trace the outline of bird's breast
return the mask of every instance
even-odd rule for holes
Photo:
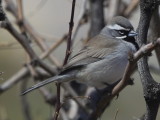
[[[130,44],[126,43],[128,44],[123,44],[116,49],[115,51],[108,55],[104,57],[104,59],[98,61],[93,63],[88,64],[86,68],[87,69],[82,70],[79,75],[82,76],[78,78],[82,78],[79,80],[84,83],[84,82],[91,86],[93,86],[100,89],[106,87],[106,84],[103,83],[112,84],[116,82],[121,79],[124,73],[126,66],[128,62],[128,58],[129,52],[134,52],[134,47]]]

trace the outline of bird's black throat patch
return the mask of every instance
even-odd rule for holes
[[[136,41],[134,37],[130,37],[128,36],[122,40],[125,40],[123,41],[129,42],[133,44],[135,46],[136,50],[139,50],[139,46]]]

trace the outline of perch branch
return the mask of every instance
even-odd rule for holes
[[[160,101],[160,84],[155,81],[151,75],[148,64],[147,56],[145,56],[139,60],[138,63],[138,70],[140,75],[141,81],[143,88],[144,96],[146,103],[146,112],[144,116],[144,120],[155,120],[156,118],[159,105]],[[151,18],[151,17],[153,13],[158,7],[160,3],[160,1],[156,0],[140,0],[140,18],[139,25],[137,29],[138,33],[137,41],[138,41],[139,46],[143,46],[142,45],[147,43],[147,35],[150,22]]]

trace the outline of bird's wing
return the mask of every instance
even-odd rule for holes
[[[75,75],[74,77],[74,73],[72,77],[69,73],[69,75],[65,75],[65,73],[78,71],[79,69],[76,68],[81,68],[88,64],[98,61],[102,59],[108,55],[113,53],[118,45],[119,44],[117,40],[109,38],[110,39],[106,39],[106,36],[100,35],[98,35],[89,41],[83,49],[79,51],[76,55],[71,58],[68,63],[64,68],[64,69],[60,74],[63,76],[58,76],[50,78],[46,80],[35,85],[28,89],[24,92],[21,94],[23,95],[33,90],[43,86],[52,82],[59,81],[61,80],[62,82],[65,78],[65,81],[67,76],[68,78],[69,79],[74,79]]]
[[[63,71],[64,71],[77,68],[78,67],[83,67],[84,65],[92,63],[98,61],[102,59],[108,55],[113,53],[116,50],[114,49],[118,46],[118,42],[120,42],[111,38],[107,39],[106,40],[106,36],[101,35],[97,35],[97,36],[91,39],[77,54],[70,58],[68,64],[65,66]]]

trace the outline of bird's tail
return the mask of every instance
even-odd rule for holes
[[[75,76],[71,75],[57,75],[59,76],[55,76],[45,80],[34,85],[23,92],[22,93],[21,95],[24,95],[32,91],[33,90],[34,90],[48,84],[54,82],[63,82],[70,81],[75,79]]]

